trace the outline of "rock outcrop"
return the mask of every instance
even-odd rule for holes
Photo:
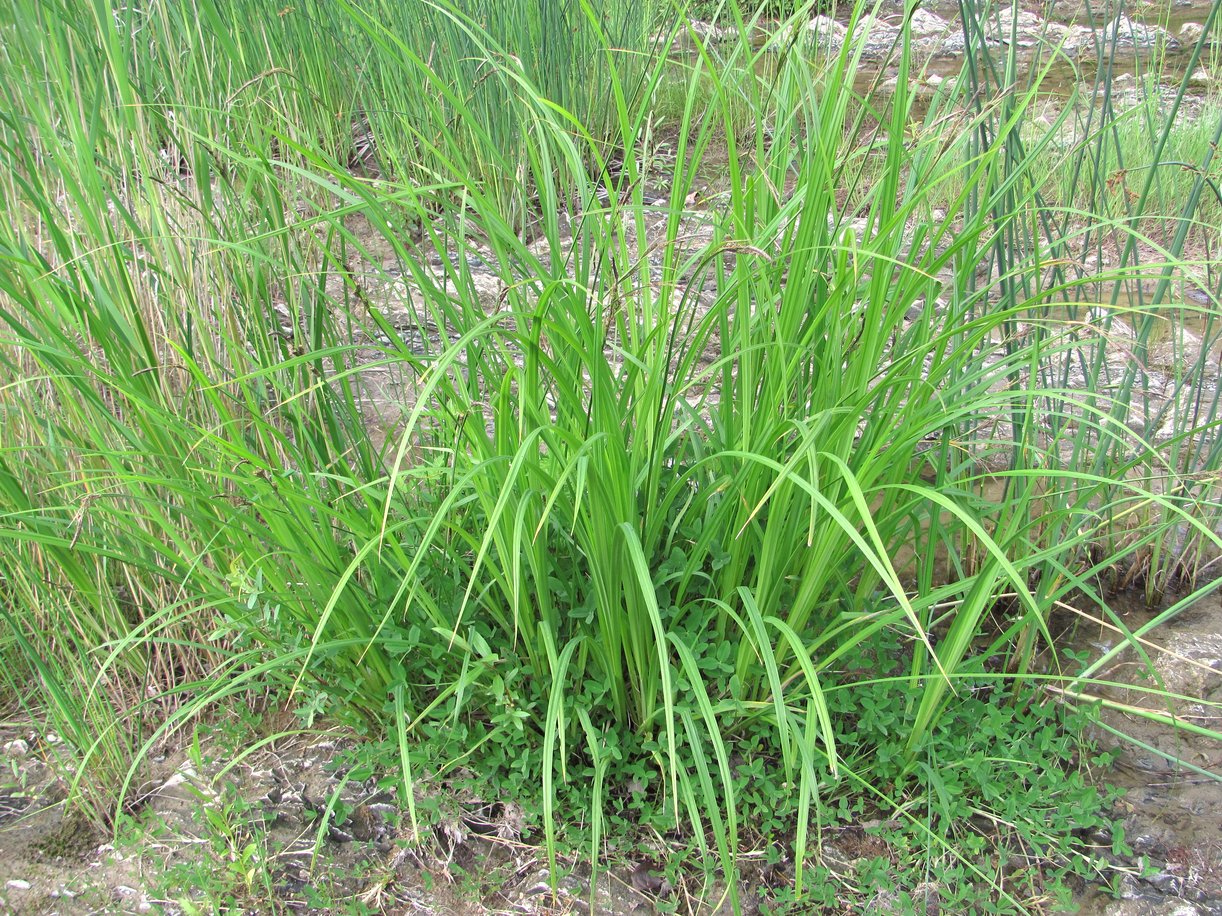
[[[1191,30],[1194,23],[1186,24],[1178,40],[1160,27],[1145,24],[1122,14],[1098,29],[1048,20],[1028,11],[1003,10],[982,25],[984,42],[993,49],[1014,46],[1021,50],[1045,49],[1073,57],[1127,53],[1147,53],[1160,49],[1176,51],[1183,42],[1197,41],[1203,32]],[[899,18],[865,15],[859,19],[851,35],[847,25],[829,16],[819,14],[808,25],[809,38],[818,49],[837,53],[847,42],[867,60],[881,60],[891,55],[901,44],[904,24]],[[963,55],[966,44],[964,29],[959,21],[945,18],[925,9],[917,9],[908,21],[909,38],[912,50],[921,58]]]

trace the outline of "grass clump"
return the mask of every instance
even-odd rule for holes
[[[687,3],[678,4],[686,15],[698,20],[714,20],[720,17],[731,19],[736,15],[747,20],[757,16],[766,19],[785,20],[796,15],[817,12],[831,11],[835,5],[829,0],[823,0],[814,4],[800,0],[762,0],[762,2],[741,2],[741,0],[687,0]]]
[[[1158,593],[1218,543],[1216,404],[1202,402],[1209,352],[1156,388],[1138,368],[1175,277],[1208,278],[1184,251],[1214,153],[1206,145],[1183,209],[1161,214],[1149,184],[1125,217],[1052,206],[1038,166],[1055,133],[1031,133],[1014,66],[972,57],[960,86],[919,115],[908,87],[914,64],[907,35],[899,43],[897,91],[885,106],[858,104],[854,48],[816,63],[781,28],[759,48],[747,26],[716,60],[699,42],[682,98],[669,85],[665,136],[653,107],[674,68],[635,41],[644,25],[628,5],[308,5],[281,15],[262,4],[200,2],[181,31],[160,6],[139,29],[102,1],[55,24],[27,3],[8,15],[19,39],[4,46],[11,114],[0,125],[11,225],[0,228],[5,430],[0,435],[1,574],[10,689],[58,725],[78,766],[79,794],[106,821],[150,744],[224,697],[285,690],[308,720],[330,716],[392,741],[409,833],[421,836],[417,782],[477,760],[504,793],[530,801],[557,882],[559,849],[581,844],[598,864],[610,839],[636,816],[697,857],[703,878],[737,906],[744,850],[758,838],[788,849],[796,900],[821,887],[823,842],[848,819],[883,818],[888,875],[869,865],[849,899],[880,887],[911,895],[920,860],[974,900],[1017,909],[1085,870],[1068,820],[1038,825],[1019,808],[1067,797],[1095,825],[1105,802],[1072,773],[1076,674],[1041,662],[1053,611],[1070,600],[1106,608],[1107,585],[1133,573]],[[1155,287],[1132,308],[1091,316],[1093,291],[1132,281],[1139,233],[1153,219],[1178,228],[1141,272]],[[1134,241],[1110,275],[1076,267],[1102,235]],[[357,168],[346,133],[356,117],[367,123],[379,168]],[[313,34],[322,20],[355,68],[335,68]],[[725,193],[706,200],[700,177],[714,159],[726,174]],[[11,87],[40,72],[65,89],[18,95]],[[235,44],[226,24],[250,18],[261,44]],[[178,34],[191,34],[191,66],[171,67]],[[1068,709],[1045,705],[1044,676]],[[1079,173],[1100,194],[1107,170]],[[878,173],[862,183],[867,141]]]

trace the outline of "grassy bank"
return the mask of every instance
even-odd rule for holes
[[[151,746],[223,700],[274,698],[313,720],[340,720],[385,743],[409,842],[431,826],[416,798],[460,765],[529,810],[528,837],[554,854],[666,838],[688,870],[735,898],[742,850],[763,844],[785,849],[780,897],[847,905],[883,886],[905,894],[929,871],[948,905],[1011,908],[1065,892],[1064,877],[1097,869],[1064,822],[1049,826],[1033,801],[1068,797],[1083,821],[1104,817],[1078,770],[1079,670],[1059,656],[1050,624],[1066,602],[1125,626],[1107,607],[1114,586],[1214,588],[1193,573],[1217,551],[1216,273],[1193,254],[1222,119],[1187,170],[1167,158],[1175,111],[1152,109],[1148,166],[1119,211],[1108,207],[1120,128],[1107,121],[1046,166],[1064,123],[1035,123],[1035,92],[997,48],[975,48],[964,76],[915,115],[910,46],[899,44],[897,89],[884,106],[854,98],[855,50],[816,58],[801,37],[807,9],[761,48],[740,15],[740,40],[710,51],[679,14],[656,36],[636,4],[395,4],[237,0],[126,7],[20,1],[4,14],[0,272],[0,642],[9,694],[63,737],[74,803],[109,825]],[[881,819],[894,823],[894,858],[872,874],[838,882],[820,854],[828,827]],[[697,46],[681,84],[662,49],[682,34]],[[1177,348],[1166,370],[1152,368],[1155,336]],[[1029,733],[1047,737],[1006,755],[997,749]],[[724,173],[724,194],[707,194],[708,170]],[[1174,174],[1183,193],[1159,194],[1162,175]],[[1200,342],[1176,332],[1191,311]],[[1035,851],[1015,865],[1006,844]],[[1184,280],[1207,297],[1187,305]],[[1054,191],[1072,172],[1072,198]]]

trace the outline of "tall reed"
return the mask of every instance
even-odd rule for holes
[[[967,74],[918,117],[909,84],[916,65],[907,30],[897,44],[897,92],[885,106],[857,104],[858,50],[846,43],[829,65],[807,53],[804,8],[759,45],[749,16],[717,56],[697,38],[678,123],[662,134],[652,107],[673,67],[643,43],[645,18],[632,4],[396,5],[201,0],[140,11],[18,2],[7,15],[0,150],[9,223],[1,227],[0,527],[6,667],[34,674],[37,690],[10,685],[66,736],[100,818],[143,746],[222,696],[274,688],[399,738],[408,802],[413,758],[443,731],[469,743],[518,745],[543,788],[548,849],[560,785],[589,770],[599,800],[617,754],[652,769],[677,826],[714,847],[732,894],[740,823],[730,756],[738,729],[763,730],[802,807],[795,838],[799,872],[825,794],[869,774],[869,748],[841,746],[825,692],[844,660],[886,630],[905,643],[903,778],[918,778],[927,741],[969,678],[1030,675],[1053,608],[1079,594],[1105,607],[1108,576],[1143,562],[1154,593],[1216,536],[1216,407],[1161,407],[1141,369],[1184,249],[1209,160],[1153,270],[1155,296],[1128,308],[1136,338],[1120,336],[1118,292],[1099,323],[1085,310],[1096,285],[1130,279],[1149,193],[1121,218],[1048,205],[1036,177],[1056,128],[1034,135],[1028,118],[1037,90],[978,38],[990,9],[966,8]],[[1105,234],[1124,243],[1124,261],[1103,276],[1077,268]],[[1175,374],[1169,404],[1203,390],[1210,364],[1204,355]],[[1108,180],[1085,145],[1075,152],[1083,183],[1102,196]],[[356,168],[352,124],[367,126],[378,170]],[[706,201],[701,177],[714,159],[728,176],[726,195]],[[861,185],[865,141],[883,163],[876,181]],[[375,382],[400,403],[373,402]]]

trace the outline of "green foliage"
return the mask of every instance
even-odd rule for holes
[[[795,901],[826,891],[811,856],[825,828],[879,814],[902,822],[885,840],[899,851],[854,879],[912,895],[910,863],[925,855],[952,886],[993,886],[998,907],[1021,903],[972,861],[989,840],[971,821],[983,812],[1047,862],[1072,853],[1069,824],[1049,808],[1059,798],[1097,819],[1100,801],[1068,765],[1030,773],[1034,760],[1067,762],[1077,727],[1031,690],[1051,611],[1071,599],[1110,615],[1103,596],[1120,569],[1148,562],[1152,596],[1192,564],[1191,551],[1218,549],[1216,406],[1181,407],[1204,386],[1217,327],[1160,398],[1139,370],[1158,322],[1184,323],[1168,293],[1174,276],[1209,277],[1184,255],[1216,147],[1204,143],[1187,195],[1166,213],[1151,178],[1123,217],[1050,208],[1038,164],[1055,134],[1030,121],[1033,94],[989,47],[974,48],[962,79],[918,115],[909,87],[915,63],[902,45],[896,96],[859,105],[854,57],[813,60],[785,29],[695,51],[681,95],[630,4],[492,5],[227,2],[127,6],[19,2],[4,11],[0,194],[13,218],[0,229],[0,589],[6,678],[65,735],[76,792],[105,820],[143,752],[169,730],[220,700],[262,691],[289,691],[306,723],[327,715],[390,739],[414,830],[435,814],[413,791],[418,777],[480,758],[499,792],[528,799],[553,858],[561,842],[558,810],[583,811],[591,856],[635,823],[679,839],[734,891],[744,841],[767,836],[793,850]],[[1094,321],[1097,284],[1121,291],[1144,274],[1156,290],[1135,295],[1128,342],[1116,308]],[[1092,201],[1106,190],[1104,129],[1074,160]],[[902,671],[849,676],[887,632],[903,641]],[[1071,270],[1103,238],[1125,240],[1119,270],[1092,276]],[[1158,262],[1134,266],[1146,228],[1170,230]],[[352,161],[354,120],[378,150],[374,172]],[[1049,671],[1068,702],[1090,682]],[[239,884],[252,872],[244,843],[232,840]],[[1048,815],[1047,835],[1021,819],[1020,803]],[[725,174],[723,196],[700,183],[710,163]],[[664,91],[670,126],[660,138],[653,108]],[[862,181],[867,146],[878,173]],[[389,424],[369,416],[400,404]]]
[[[957,683],[961,697],[919,747],[914,762],[906,763],[905,750],[916,712],[903,672],[910,661],[894,633],[882,632],[843,657],[843,674],[828,679],[828,706],[848,777],[823,784],[818,815],[822,843],[806,852],[807,887],[797,896],[789,858],[801,805],[775,746],[773,729],[759,719],[728,723],[726,741],[733,747],[731,788],[745,845],[773,856],[756,891],[773,912],[799,912],[811,906],[860,908],[882,898],[911,909],[915,888],[947,910],[1009,913],[1018,899],[1067,900],[1076,880],[1096,878],[1103,867],[1091,837],[1113,833],[1123,852],[1123,831],[1111,819],[1117,792],[1096,782],[1112,760],[1088,738],[1096,710],[1074,710],[1054,701],[1037,683],[1015,687],[1007,678],[976,674]],[[558,790],[556,841],[567,859],[580,858],[592,839],[587,789],[597,778],[606,785],[601,831],[604,843],[626,862],[655,861],[671,889],[714,879],[700,825],[675,823],[670,807],[662,744],[608,732],[607,766],[597,768],[587,755],[570,761],[570,781]],[[502,725],[491,739],[477,739],[468,728],[455,735],[437,729],[413,749],[418,771],[436,774],[416,802],[422,825],[431,828],[463,815],[461,806],[444,787],[447,768],[461,758],[467,790],[481,798],[511,798],[524,807],[527,842],[542,836],[543,801],[540,795],[541,752]],[[338,768],[384,769],[394,767],[395,754],[386,746],[358,745]],[[858,850],[848,884],[831,877],[847,850]],[[694,749],[680,748],[680,770],[697,769]],[[726,794],[714,785],[715,804],[727,805]],[[1005,874],[1007,893],[1001,893],[995,875]]]
[[[722,17],[729,19],[736,15],[748,20],[757,16],[764,19],[786,19],[798,13],[809,16],[833,9],[835,0],[769,0],[687,0],[679,4],[690,18],[710,20]]]
[[[130,855],[141,855],[151,833],[165,846],[171,848],[184,844],[167,866],[150,877],[158,895],[189,916],[222,913],[290,913],[306,907],[312,911],[348,916],[367,916],[374,911],[364,901],[347,893],[337,893],[340,881],[352,878],[353,874],[335,875],[322,863],[313,871],[311,883],[296,889],[285,883],[285,866],[297,866],[296,857],[282,860],[280,844],[269,836],[269,825],[258,803],[244,798],[231,784],[214,796],[201,796],[195,813],[198,833],[194,843],[172,833],[162,824],[125,827],[125,836],[116,844]]]
[[[1116,791],[1096,786],[1094,774],[1105,769],[1112,759],[1086,738],[1094,710],[1071,710],[1054,701],[1035,684],[1016,688],[997,677],[967,677],[957,685],[961,695],[919,748],[914,765],[906,765],[901,749],[912,724],[899,647],[890,639],[873,648],[864,662],[878,674],[873,680],[831,690],[833,713],[843,729],[841,744],[862,749],[853,772],[882,794],[866,802],[885,818],[875,832],[889,850],[888,858],[863,865],[862,887],[902,898],[916,886],[931,887],[942,908],[987,912],[1000,903],[1006,912],[1010,903],[999,897],[986,876],[1005,873],[1010,891],[1021,899],[1049,897],[1067,904],[1073,878],[1091,878],[1099,866],[1086,839],[1095,831],[1113,833],[1111,817]]]

